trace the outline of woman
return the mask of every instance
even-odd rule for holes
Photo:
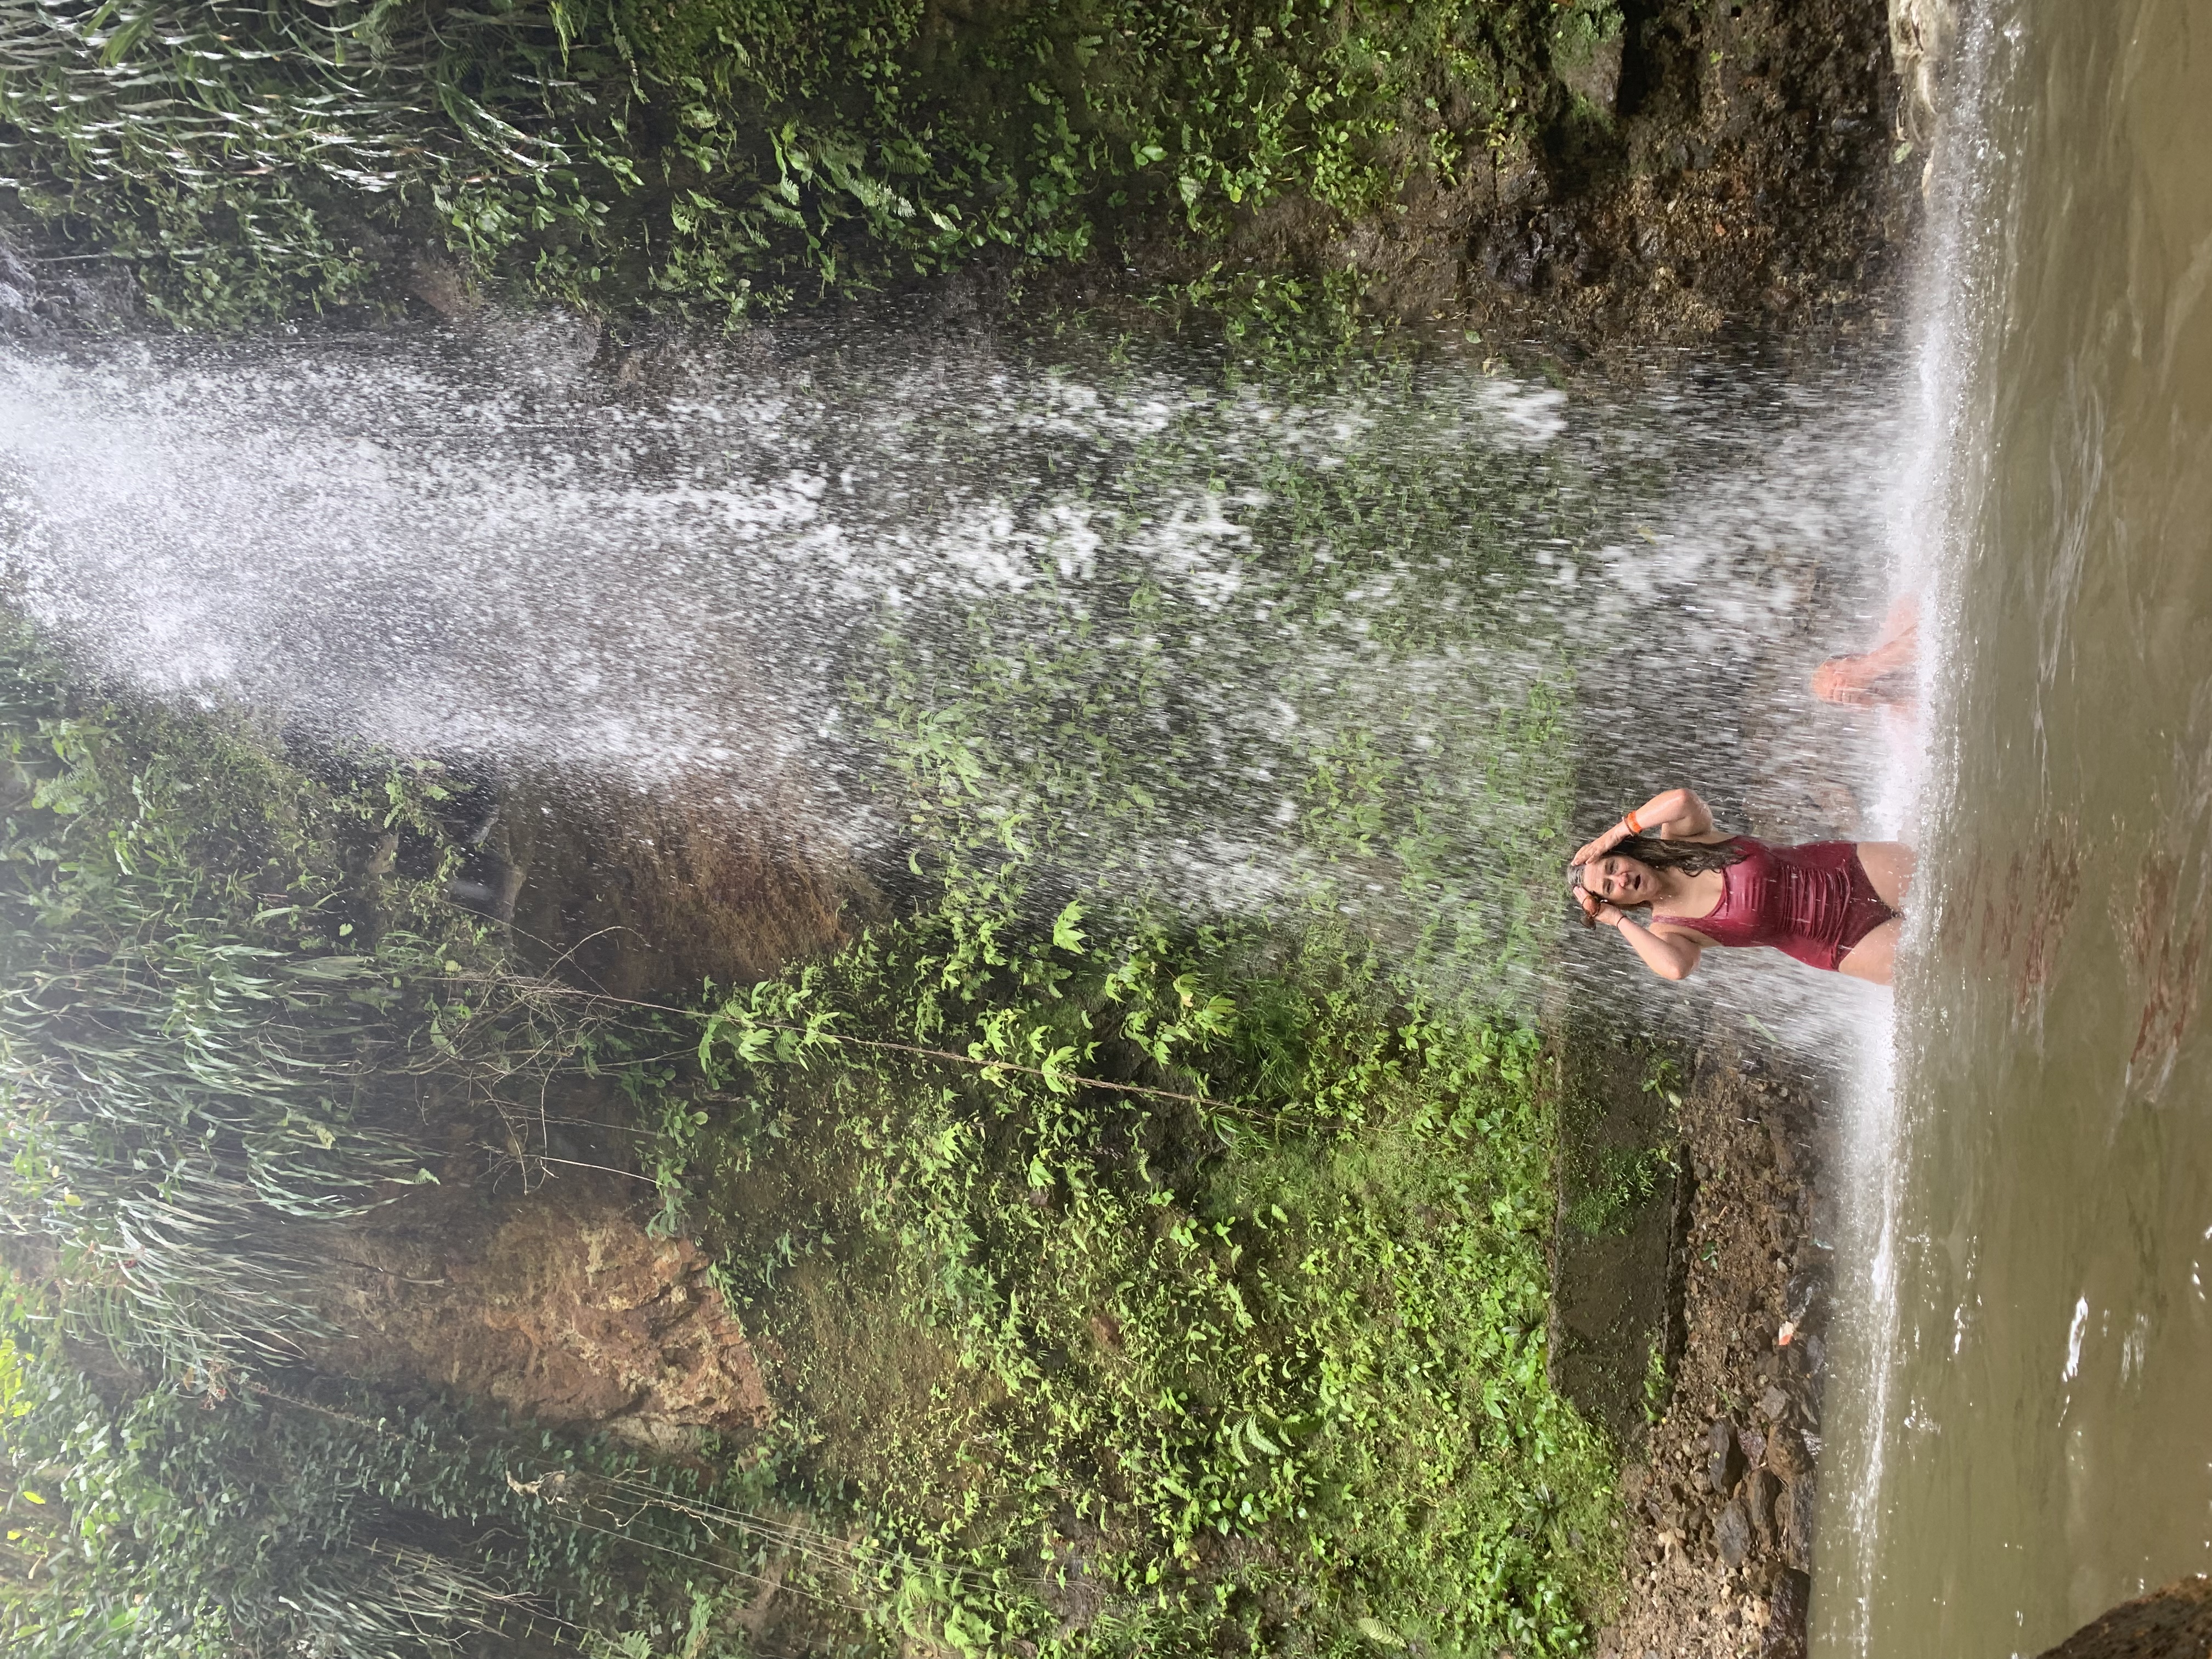
[[[1891,980],[1902,908],[1912,878],[1912,849],[1895,842],[1828,842],[1773,848],[1751,837],[1726,836],[1716,830],[1708,807],[1692,791],[1677,788],[1656,795],[1574,854],[1569,876],[1588,925],[1614,926],[1650,969],[1671,981],[1686,977],[1708,946],[1771,945],[1809,964],[1885,985]],[[1650,907],[1649,926],[1639,925],[1626,912]]]

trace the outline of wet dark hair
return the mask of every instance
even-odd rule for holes
[[[1622,839],[1597,857],[1627,856],[1655,870],[1669,870],[1693,875],[1723,870],[1741,861],[1747,854],[1732,842],[1715,842],[1665,839],[1648,835],[1634,835]],[[1570,890],[1583,891],[1587,865],[1573,866],[1570,872]],[[1577,902],[1577,911],[1586,927],[1595,927],[1595,919]],[[1625,907],[1641,909],[1645,905]]]

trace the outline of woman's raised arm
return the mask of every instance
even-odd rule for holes
[[[1577,894],[1579,902],[1595,924],[1614,927],[1650,969],[1671,981],[1683,980],[1694,969],[1700,958],[1703,948],[1696,939],[1672,928],[1661,932],[1643,927],[1613,905],[1599,901],[1586,891]]]
[[[1679,787],[1660,792],[1577,852],[1571,861],[1571,868],[1601,856],[1628,836],[1649,834],[1669,840],[1715,840],[1713,818],[1705,803],[1692,790]]]

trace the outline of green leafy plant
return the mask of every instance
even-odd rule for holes
[[[1654,1334],[1649,1343],[1647,1362],[1643,1388],[1644,1413],[1648,1422],[1656,1425],[1662,1417],[1672,1392],[1673,1378],[1668,1364],[1666,1343],[1662,1334]]]
[[[1600,1236],[1626,1231],[1657,1192],[1661,1182],[1675,1173],[1672,1151],[1663,1148],[1609,1148],[1600,1157],[1597,1168],[1586,1173],[1584,1187],[1568,1212],[1569,1223],[1589,1235]]]
[[[65,1317],[140,1361],[219,1396],[242,1374],[295,1362],[308,1342],[330,1334],[313,1303],[335,1227],[429,1178],[431,1108],[451,1118],[492,1115],[563,1066],[583,1066],[609,1021],[550,999],[442,895],[457,848],[433,817],[447,792],[436,770],[381,764],[341,787],[314,783],[222,723],[113,704],[79,705],[33,644],[18,634],[0,661],[0,788],[9,808],[0,839],[0,1230],[59,1288]],[[404,836],[428,855],[423,873],[402,877],[387,867]]]
[[[428,0],[351,3],[38,0],[0,18],[0,191],[8,221],[69,258],[102,251],[129,265],[155,312],[177,325],[234,327],[298,308],[392,303],[426,238],[461,257],[469,270],[565,300],[728,324],[799,297],[882,287],[995,251],[1030,262],[1079,259],[1133,223],[1207,240],[1279,198],[1301,196],[1346,219],[1382,213],[1416,171],[1451,179],[1468,153],[1565,117],[1575,104],[1553,68],[1620,27],[1613,0],[1426,0],[1414,7],[1274,0],[1255,9],[1213,0],[982,8],[958,18],[908,0],[532,0],[474,9]],[[1249,309],[1309,303],[1305,276],[1277,272],[1230,302],[1232,331]]]

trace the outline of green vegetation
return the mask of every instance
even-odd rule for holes
[[[1343,929],[1334,860],[1388,860],[1382,789],[1362,837],[1346,831],[1340,755],[1316,757],[1324,808],[1306,832],[1315,866],[1290,922],[1170,926],[1157,872],[1119,856],[1188,804],[1176,754],[1141,738],[1185,725],[1152,706],[1188,677],[1131,671],[1096,610],[1067,638],[1026,612],[1019,655],[979,649],[957,668],[966,699],[893,673],[878,717],[939,902],[823,963],[726,1000],[708,1020],[700,1054],[727,1109],[664,1154],[663,1179],[723,1261],[726,1294],[771,1352],[809,1504],[848,1504],[879,1548],[948,1565],[898,1586],[896,1605],[969,1652],[1015,1640],[1075,1652],[1349,1651],[1419,1638],[1444,1652],[1576,1651],[1609,1565],[1609,1449],[1547,1384],[1543,1356],[1554,1131],[1532,1037],[1479,1015],[1484,987],[1433,1006]],[[1539,744],[1525,781],[1549,811]]]
[[[1624,1232],[1656,1194],[1662,1181],[1675,1170],[1671,1149],[1650,1148],[1637,1151],[1609,1147],[1601,1156],[1594,1177],[1567,1212],[1570,1223],[1591,1236]]]
[[[672,1547],[696,1552],[710,1530],[685,1510],[647,1504],[701,1484],[610,1449],[471,1426],[432,1400],[381,1399],[315,1375],[308,1353],[331,1330],[318,1301],[346,1220],[427,1179],[421,1163],[453,1126],[528,1097],[561,1066],[621,1059],[623,1034],[513,974],[477,923],[440,896],[459,852],[436,817],[450,794],[435,768],[361,766],[310,778],[228,723],[75,696],[38,650],[12,634],[0,670],[5,833],[0,839],[0,1480],[8,1528],[0,1555],[0,1637],[11,1654],[228,1654],[295,1638],[333,1654],[415,1655],[437,1633],[524,1618],[651,1626],[684,1589],[652,1563]],[[551,1474],[573,1483],[565,1506],[509,1486]],[[644,1520],[610,1536],[608,1516]]]
[[[1650,1336],[1643,1386],[1643,1403],[1647,1423],[1656,1425],[1662,1420],[1671,1396],[1674,1384],[1668,1364],[1667,1346],[1663,1331]]]
[[[1611,1572],[1610,1449],[1546,1382],[1544,1347],[1555,1110],[1528,1034],[1486,1013],[1490,990],[1430,1000],[1345,923],[1346,870],[1421,872],[1389,747],[1336,727],[1313,757],[1304,871],[1279,913],[1194,924],[1136,848],[1192,799],[1169,702],[1105,699],[1130,664],[1097,612],[1030,638],[1028,656],[992,645],[1021,617],[984,613],[962,659],[888,668],[868,696],[915,847],[913,907],[826,961],[687,1011],[623,1007],[524,974],[496,933],[442,897],[464,853],[455,780],[366,757],[303,772],[234,723],[78,697],[27,643],[10,647],[0,949],[6,954],[0,1255],[11,1268],[0,1367],[0,1635],[27,1654],[234,1654],[280,1641],[378,1659],[538,1632],[606,1656],[744,1654],[756,1577],[783,1584],[782,1626],[811,1651],[885,1652],[915,1639],[963,1654],[1358,1653],[1419,1640],[1438,1653],[1576,1653]],[[678,1464],[320,1373],[322,1261],[368,1208],[405,1199],[453,1137],[586,1070],[621,1086],[662,1188],[661,1227],[696,1230],[770,1371],[775,1426]],[[1557,754],[1544,690],[1512,714],[1539,823],[1557,814]],[[1428,965],[1516,949],[1505,933],[1452,933]],[[1093,764],[1060,765],[1070,721],[1098,740]]]
[[[1607,1565],[1609,1451],[1544,1381],[1551,1129],[1528,1036],[1400,1007],[1368,958],[1315,937],[1288,959],[1256,940],[1091,933],[1074,904],[1048,931],[1020,935],[952,909],[861,940],[830,964],[731,1001],[709,1023],[703,1051],[744,1104],[697,1145],[698,1219],[725,1261],[732,1302],[773,1350],[812,1501],[842,1498],[882,1544],[969,1571],[902,1585],[901,1604],[969,1652],[1025,1639],[1054,1652],[1361,1651],[1365,1642],[1420,1638],[1442,1652],[1575,1652]]]
[[[1571,786],[1566,714],[1574,685],[1544,583],[1557,576],[1557,555],[1528,550],[1525,526],[1541,520],[1578,544],[1599,543],[1618,505],[1584,490],[1571,459],[1498,440],[1455,392],[1431,398],[1389,369],[1339,376],[1327,419],[1359,437],[1315,436],[1312,412],[1285,400],[1279,381],[1231,393],[1246,429],[1227,433],[1218,408],[1184,405],[1124,448],[1109,420],[1104,440],[1040,460],[1050,493],[1012,504],[1035,539],[962,607],[956,627],[890,629],[855,664],[848,702],[854,726],[868,723],[919,872],[977,905],[1001,904],[1006,883],[1022,888],[1028,925],[1042,925],[1070,896],[1114,914],[1266,915],[1293,930],[1334,920],[1373,942],[1429,1000],[1468,1019],[1524,1011],[1556,918]],[[914,431],[908,465],[964,463],[1008,433],[949,422]]]
[[[460,850],[434,817],[448,793],[436,768],[384,766],[322,785],[276,758],[247,731],[198,717],[76,699],[37,650],[13,634],[0,660],[0,954],[8,978],[0,999],[0,1132],[8,1152],[0,1229],[34,1245],[70,1290],[56,1314],[75,1333],[101,1332],[127,1356],[219,1395],[231,1370],[285,1362],[321,1328],[300,1298],[337,1224],[422,1180],[439,1123],[529,1097],[544,1076],[586,1054],[598,1025],[546,1012],[535,985],[496,973],[500,956],[471,918],[441,896]]]
[[[1571,1086],[1561,1139],[1564,1152],[1560,1177],[1566,1200],[1565,1220],[1580,1233],[1595,1237],[1628,1232],[1661,1189],[1679,1172],[1676,1115],[1682,1101],[1680,1067],[1672,1053],[1648,1042],[1623,1048],[1612,1056],[1612,1074],[1585,1059]],[[1632,1111],[1616,1092],[1608,1096],[1608,1081],[1616,1091],[1631,1078],[1636,1079]],[[1601,1045],[1586,1035],[1582,1044],[1591,1050]],[[1628,1139],[1606,1139],[1607,1133]]]
[[[116,1378],[90,1375],[57,1339],[51,1316],[18,1289],[10,1322],[23,1346],[10,1348],[19,1393],[0,1427],[0,1488],[6,1492],[4,1543],[0,1543],[0,1634],[10,1654],[55,1659],[152,1655],[233,1656],[284,1649],[387,1659],[453,1650],[489,1636],[550,1638],[588,1650],[595,1633],[622,1627],[662,1638],[684,1632],[698,1600],[715,1601],[728,1568],[706,1558],[729,1505],[757,1496],[759,1479],[647,1467],[629,1449],[468,1422],[433,1400],[401,1401],[326,1382],[286,1381],[307,1394],[258,1383],[223,1404],[173,1388],[137,1386],[117,1398]]]
[[[155,313],[181,327],[234,327],[294,310],[391,302],[424,246],[448,249],[477,276],[612,312],[643,310],[726,325],[795,301],[891,286],[994,252],[1024,263],[1079,260],[1118,240],[1212,244],[1232,222],[1285,198],[1308,201],[1340,223],[1387,212],[1409,177],[1428,172],[1449,183],[1468,155],[1540,128],[1589,118],[1559,76],[1620,27],[1613,0],[1192,0],[937,7],[910,0],[46,0],[0,15],[0,222],[64,258],[106,250],[130,264]],[[1261,304],[1305,310],[1332,294],[1318,272],[1262,272]],[[1252,301],[1247,278],[1217,269],[1200,283]]]

